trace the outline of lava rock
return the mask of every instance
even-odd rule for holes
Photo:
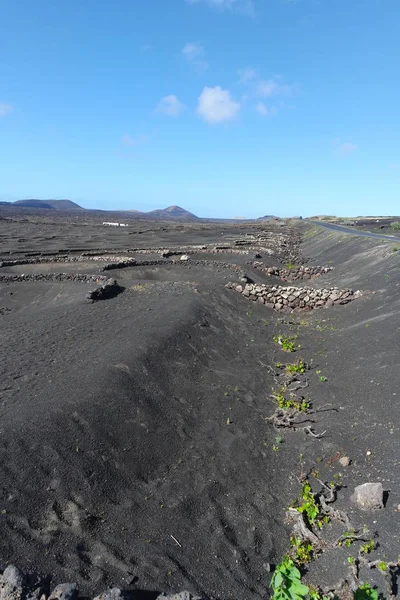
[[[382,483],[365,483],[356,487],[353,494],[351,498],[361,509],[366,510],[370,510],[383,508],[384,505],[383,500],[383,490]]]
[[[120,293],[122,289],[114,278],[110,278],[101,286],[95,289],[88,292],[86,296],[88,301],[92,302],[109,298],[113,297]]]
[[[50,595],[48,600],[76,600],[78,595],[78,591],[76,583],[65,583],[63,584],[59,584],[53,591]]]
[[[4,583],[7,583],[15,587],[22,587],[24,583],[24,576],[20,570],[16,566],[10,565],[4,570],[2,578]]]
[[[123,599],[123,595],[122,591],[118,588],[112,588],[108,590],[97,596],[94,600],[121,600]]]

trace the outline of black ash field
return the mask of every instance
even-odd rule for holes
[[[397,560],[400,529],[400,485],[397,477],[400,461],[399,256],[393,243],[326,231],[303,222],[233,223],[130,221],[127,228],[106,227],[95,221],[80,222],[78,217],[53,221],[7,214],[0,226],[0,568],[12,563],[24,570],[50,577],[53,583],[76,580],[83,595],[93,595],[111,585],[157,597],[157,592],[187,590],[220,600],[264,598],[267,594],[271,568],[289,548],[290,527],[285,523],[285,509],[299,495],[301,477],[312,472],[325,481],[340,478],[337,504],[359,528],[366,523],[379,541],[378,555]],[[228,282],[239,284],[297,285],[263,272],[254,262],[290,270],[296,265],[327,265],[335,269],[306,283],[317,288],[351,288],[364,294],[352,303],[309,311],[273,310],[225,287]],[[275,411],[276,363],[304,359],[308,365],[305,394],[314,408],[330,408],[314,414],[304,427],[277,432],[269,419]],[[309,568],[308,577],[331,586],[346,575],[348,550],[328,549]],[[349,501],[355,484],[381,480],[388,495],[384,510],[364,514]],[[117,280],[121,293],[92,304],[85,296],[108,276]],[[273,338],[295,335],[300,348],[289,359]],[[342,456],[352,459],[348,468],[337,463]]]

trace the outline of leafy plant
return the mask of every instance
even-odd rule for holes
[[[298,359],[295,363],[290,363],[286,365],[285,370],[287,374],[295,374],[297,373],[304,374],[306,370],[306,364],[302,359]]]
[[[294,352],[300,348],[300,346],[296,342],[298,336],[297,335],[293,336],[286,336],[286,337],[280,334],[274,336],[273,339],[277,344],[281,346],[284,351],[289,352]]]
[[[352,531],[345,531],[344,534],[344,539],[338,542],[338,546],[343,547],[341,546],[349,547],[353,544],[355,540],[354,535],[355,537],[355,533]],[[353,557],[349,557],[349,559],[350,564],[353,564],[350,560]]]
[[[319,380],[320,382],[324,382],[328,381],[328,378],[326,376],[322,375],[319,376]]]
[[[360,552],[364,554],[368,554],[374,550],[375,548],[375,543],[373,539],[370,540],[361,546],[360,551]]]
[[[273,390],[273,396],[276,400],[279,408],[286,410],[292,408],[294,408],[300,412],[306,412],[311,406],[310,402],[309,402],[304,399],[298,399],[291,394],[289,398],[285,398],[285,388],[283,387],[277,391]]]
[[[399,221],[395,221],[390,224],[390,225],[392,229],[396,230],[400,230],[400,223]]]
[[[301,574],[299,570],[295,565],[293,560],[288,556],[284,556],[280,564],[277,565],[271,581],[271,587],[273,591],[272,600],[303,600],[307,595],[309,591],[308,587],[301,583]]]
[[[367,583],[365,583],[360,586],[354,593],[354,600],[378,600],[378,592]]]
[[[290,541],[294,556],[295,563],[299,565],[304,565],[308,563],[312,560],[313,556],[313,547],[311,543],[303,540],[301,538],[291,537]]]
[[[329,522],[329,517],[323,514],[319,505],[316,501],[314,493],[313,494],[311,486],[308,481],[304,482],[300,498],[296,500],[292,507],[293,508],[306,516],[308,522],[311,526],[315,524],[320,530],[324,524]]]

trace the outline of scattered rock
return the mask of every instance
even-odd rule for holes
[[[345,456],[344,456],[339,459],[340,466],[346,467],[350,465],[351,463],[351,459],[349,457]]]
[[[89,302],[92,302],[109,298],[113,297],[120,293],[122,289],[114,278],[110,278],[101,286],[95,289],[88,292],[86,297]]]
[[[60,584],[56,586],[56,587],[50,595],[48,600],[76,600],[78,593],[78,591],[76,583],[63,583],[65,584]]]
[[[24,576],[20,570],[16,566],[10,565],[4,570],[2,578],[3,582],[7,583],[15,587],[22,587],[24,583]]]
[[[383,508],[384,505],[383,500],[383,490],[382,483],[365,483],[356,487],[353,494],[351,498],[358,506],[364,510],[370,510],[374,509]]]
[[[190,259],[190,257],[186,254],[185,254],[181,256],[180,259],[182,261],[189,261]]]
[[[94,600],[121,600],[123,599],[123,595],[122,591],[118,588],[112,588],[108,590],[97,596]]]

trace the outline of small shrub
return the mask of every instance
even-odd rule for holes
[[[354,600],[378,600],[378,594],[377,590],[373,589],[369,584],[365,583],[360,586],[354,593]]]
[[[272,600],[301,600],[305,598],[309,592],[309,588],[301,583],[301,574],[299,570],[295,565],[293,560],[289,556],[284,556],[280,564],[277,565],[271,581],[271,587],[273,591]]]
[[[280,334],[274,336],[273,339],[277,344],[281,346],[284,351],[289,352],[294,352],[300,348],[300,347],[296,342],[298,336],[297,335],[293,336],[286,336],[286,337]]]
[[[301,538],[291,537],[290,542],[292,548],[295,563],[299,565],[304,565],[308,563],[312,560],[313,556],[313,547],[311,543],[303,540]]]
[[[392,229],[396,230],[400,230],[400,221],[395,221],[390,224],[390,225]]]
[[[317,503],[310,484],[306,481],[303,485],[302,492],[300,498],[295,501],[291,508],[292,508],[305,515],[311,527],[314,523],[319,529],[322,529],[323,525],[329,522],[329,516],[322,514],[320,507]]]

